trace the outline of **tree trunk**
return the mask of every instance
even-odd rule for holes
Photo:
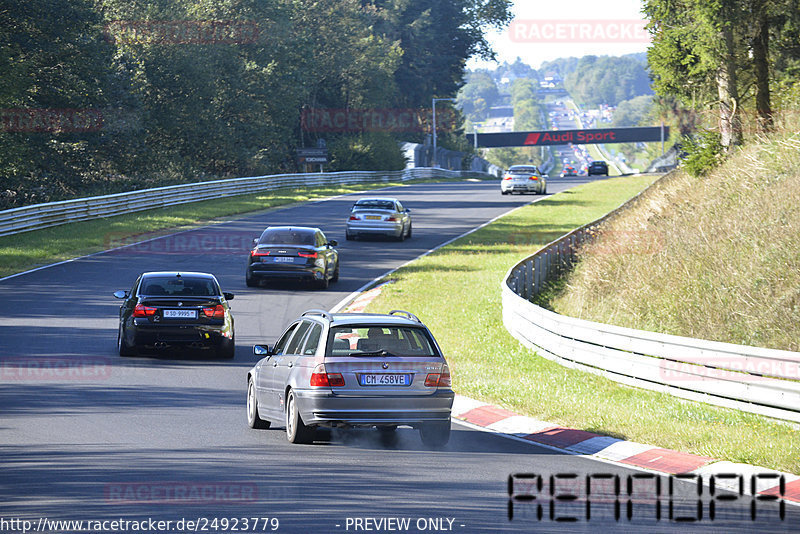
[[[738,106],[739,100],[735,59],[733,31],[729,24],[724,23],[720,35],[723,46],[723,53],[716,77],[720,107],[719,123],[721,138],[721,144],[728,150],[742,144],[742,129],[739,115],[740,111]]]
[[[773,120],[770,98],[768,52],[769,40],[769,25],[763,0],[754,0],[753,5],[753,13],[755,17],[755,30],[752,43],[753,63],[756,81],[756,105],[758,126],[760,132],[767,132],[772,130]]]

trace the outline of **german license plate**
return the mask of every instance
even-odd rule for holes
[[[295,258],[291,257],[283,257],[277,256],[279,257],[274,257],[274,262],[277,263],[293,263]]]
[[[381,220],[382,218],[381,216],[373,215],[366,215],[365,218],[367,220]]]
[[[360,377],[360,385],[365,386],[408,386],[411,382],[411,375],[405,374],[362,374]]]
[[[164,309],[163,312],[163,317],[166,318],[189,319],[197,319],[197,310],[183,309]]]

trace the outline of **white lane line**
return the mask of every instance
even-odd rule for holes
[[[422,258],[452,243],[493,223],[502,218],[511,214],[520,209],[550,197],[546,196],[541,196],[533,200],[517,207],[507,212],[501,214],[482,224],[432,248],[418,256],[376,277],[345,297],[330,310],[331,313],[336,313],[347,306],[350,302],[358,297],[363,292],[383,278],[390,275],[396,271],[405,267],[417,260]]]

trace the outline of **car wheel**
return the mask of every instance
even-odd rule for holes
[[[324,290],[328,288],[329,286],[330,281],[327,276],[327,268],[323,273],[323,275],[322,279],[317,282],[317,287],[320,289]]]
[[[413,237],[412,236],[412,223],[409,223],[409,225],[407,235],[406,237],[409,238]]]
[[[246,272],[246,283],[247,287],[256,287],[258,284],[258,280],[252,277],[250,273],[249,268]]]
[[[337,259],[336,267],[334,271],[333,277],[331,278],[331,282],[338,282],[339,278],[339,272],[340,268],[339,267],[339,263]]]
[[[397,427],[395,426],[388,426],[384,427],[377,427],[379,434],[379,438],[382,445],[389,447],[395,446],[398,442]]]
[[[448,443],[450,435],[450,421],[444,422],[431,422],[423,423],[419,430],[422,442],[428,447],[436,449],[442,448]]]
[[[286,403],[286,430],[288,441],[292,443],[311,443],[313,436],[313,430],[305,425],[299,413],[295,395],[293,391],[289,390]]]
[[[235,355],[235,344],[234,337],[232,337],[229,343],[224,343],[217,349],[217,353],[218,357],[225,359],[233,359]]]
[[[267,429],[271,426],[271,422],[263,420],[259,417],[254,384],[252,378],[248,379],[247,404],[247,419],[249,427],[255,429]]]
[[[348,232],[346,232],[345,237],[348,241],[354,240],[354,235]]]
[[[124,336],[122,334],[122,328],[120,325],[118,332],[118,338],[117,342],[118,348],[118,352],[121,357],[126,357],[135,355],[135,351],[128,346],[124,340]]]

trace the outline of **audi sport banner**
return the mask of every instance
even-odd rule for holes
[[[575,144],[589,144],[660,141],[662,137],[662,127],[630,127],[628,128],[613,128],[566,130],[555,130],[520,132],[488,133],[477,133],[477,146],[489,148],[496,147],[558,145]],[[669,135],[669,128],[665,126],[663,130],[663,139],[667,139]],[[474,143],[474,134],[466,134],[470,143]]]

